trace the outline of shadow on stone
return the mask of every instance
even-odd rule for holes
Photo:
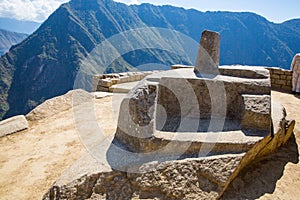
[[[258,130],[254,131],[256,130],[247,129],[243,129],[240,131],[242,131],[244,135],[249,136],[262,136],[266,137],[269,133],[268,131],[264,130]]]
[[[222,199],[256,199],[267,193],[273,193],[275,189],[277,181],[282,177],[284,169],[287,163],[291,162],[295,164],[299,163],[299,157],[298,146],[296,142],[294,133],[289,140],[285,145],[280,148],[273,154],[264,158],[251,166],[244,169],[240,174],[230,185],[228,189],[224,194]]]

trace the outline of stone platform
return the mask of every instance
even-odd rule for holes
[[[125,110],[137,104],[148,110],[127,110],[131,119],[141,125],[139,130],[132,126],[132,131],[138,133],[146,138],[144,142],[129,135],[123,135],[129,140],[119,141],[120,135],[108,138],[79,160],[57,180],[45,195],[43,199],[156,199],[220,199],[230,184],[244,168],[259,160],[287,142],[293,131],[295,121],[287,121],[284,107],[275,102],[271,103],[271,113],[273,125],[266,136],[260,134],[248,135],[241,130],[231,130],[239,124],[227,127],[225,122],[225,131],[219,131],[204,132],[198,130],[194,132],[169,132],[160,130],[156,125],[155,120],[149,120],[145,114],[155,117],[155,100],[158,91],[160,76],[156,74],[148,77],[131,92],[122,103],[120,120],[125,117]],[[151,152],[135,152],[129,149],[129,144],[137,148],[149,150]],[[171,77],[178,72],[174,70],[163,73]],[[192,71],[180,70],[184,74],[188,75]],[[182,153],[189,149],[194,155]],[[152,133],[151,138],[147,138],[147,133]],[[187,130],[191,130],[191,126],[186,126]],[[201,123],[209,121],[202,119]],[[154,125],[148,127],[146,123]],[[132,115],[139,112],[141,115]],[[145,116],[143,117],[132,117],[134,116]],[[189,120],[182,120],[188,123]],[[116,134],[120,134],[119,129]],[[151,145],[155,147],[153,151]]]
[[[130,160],[119,152],[114,150],[117,146],[112,142],[113,138],[108,138],[93,150],[92,154],[86,154],[71,166],[53,185],[45,195],[43,199],[47,200],[70,199],[165,199],[215,199],[220,198],[234,178],[238,175],[241,170],[252,163],[273,152],[287,141],[292,134],[295,123],[294,121],[287,121],[284,108],[275,102],[272,102],[272,113],[274,126],[273,130],[274,136],[269,135],[256,143],[247,153],[214,155],[196,158],[179,158],[175,160],[171,158],[163,157],[156,157],[156,160],[142,163],[133,171],[121,171],[114,169],[113,159],[121,161],[126,159],[130,164]],[[91,156],[97,154],[97,158]]]
[[[173,150],[169,145],[167,150],[163,150],[162,154],[170,154],[182,146],[185,151],[179,153],[190,154],[198,154],[203,144],[209,145],[209,154],[232,152],[238,153],[247,151],[258,141],[270,133],[271,115],[270,83],[268,71],[261,67],[227,67],[225,66],[220,68],[220,74],[210,78],[197,77],[193,68],[178,69],[154,74],[149,76],[136,87],[123,101],[119,118],[119,122],[115,140],[120,141],[129,149],[134,152],[152,152],[159,149],[169,143],[175,144]]]
[[[172,70],[153,74],[146,77],[128,93],[121,103],[117,130],[111,143],[109,138],[91,153],[101,155],[98,164],[104,168],[87,174],[65,184],[56,183],[43,198],[46,199],[154,199],[212,199],[221,198],[229,185],[245,167],[273,152],[279,147],[286,143],[292,133],[296,121],[287,121],[285,109],[281,106],[271,102],[271,88],[269,71],[261,67],[242,67],[238,66],[224,67],[219,67],[220,39],[219,33],[208,31],[204,31],[201,38],[195,67],[187,66],[176,66]],[[116,78],[102,82],[106,86],[111,87]]]

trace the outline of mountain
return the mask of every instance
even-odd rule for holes
[[[85,65],[88,74],[95,73],[133,70],[137,66],[149,63],[157,63],[169,65],[181,63],[186,64],[193,64],[194,61],[168,51],[168,46],[178,47],[178,51],[188,45],[171,34],[166,38],[167,42],[159,40],[161,32],[150,28],[146,36],[141,32],[130,34],[130,38],[123,37],[121,32],[150,27],[154,27],[171,30],[175,30],[198,42],[202,31],[208,29],[220,32],[221,36],[221,64],[235,64],[277,66],[288,69],[294,54],[299,51],[300,39],[299,20],[293,20],[280,24],[273,23],[258,15],[251,13],[213,12],[202,12],[192,9],[188,10],[170,6],[155,6],[147,4],[129,6],[109,0],[72,0],[59,8],[31,35],[21,43],[12,47],[8,53],[0,58],[0,99],[1,103],[0,112],[5,118],[22,113],[26,113],[46,99],[62,94],[73,88],[76,77],[83,63],[90,63]],[[116,47],[125,51],[120,57],[110,48],[106,48],[95,51],[99,46],[106,44],[107,39]],[[83,82],[90,77],[83,77]],[[133,48],[137,45],[144,48]],[[153,43],[159,43],[156,47]],[[101,63],[99,59],[106,61]],[[154,48],[146,48],[150,46]]]
[[[30,21],[26,21],[9,18],[6,18],[0,17],[0,29],[8,30],[9,31],[13,32],[30,34],[34,32],[40,25],[41,24],[36,22]]]
[[[0,56],[7,52],[9,50],[11,46],[21,42],[23,40],[28,36],[27,34],[17,33],[4,30],[0,29]]]

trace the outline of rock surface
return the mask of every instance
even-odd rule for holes
[[[94,96],[83,90],[79,89],[77,90],[73,90],[69,92],[64,95],[59,96],[46,101],[42,104],[37,107],[25,116],[28,120],[33,121],[44,119],[59,113],[67,110],[71,108],[79,105],[85,102],[93,100]]]
[[[216,198],[219,192],[238,164],[243,155],[225,155],[209,158],[187,159],[176,161],[156,162],[146,163],[139,167],[135,173],[126,173],[112,170],[108,171],[89,172],[83,176],[64,185],[57,182],[44,197],[45,200],[52,199],[151,199],[155,198],[162,199],[191,199],[195,198],[199,199],[208,198],[212,199]]]
[[[147,162],[135,167],[131,172],[121,171],[111,169],[110,156],[115,158],[116,154],[111,154],[104,151],[96,151],[101,153],[100,157],[106,159],[103,161],[97,160],[94,161],[90,160],[88,166],[86,158],[70,169],[71,174],[65,177],[72,177],[66,181],[58,180],[45,195],[43,199],[142,199],[214,199],[222,197],[227,188],[231,191],[231,184],[237,184],[233,180],[238,176],[254,162],[257,162],[273,152],[281,146],[285,144],[292,134],[295,123],[294,121],[285,121],[282,107],[274,107],[277,120],[281,118],[281,122],[276,129],[275,137],[268,136],[259,142],[249,151],[245,154],[227,154],[219,156],[215,156],[199,158],[189,158],[180,160],[160,161]],[[83,170],[78,176],[78,169],[82,170],[81,164],[87,165],[85,173]],[[91,164],[96,168],[90,168]],[[226,192],[225,200],[228,196]]]
[[[241,124],[243,128],[252,128],[254,127],[259,130],[259,129],[266,130],[266,127],[270,127],[271,117],[271,107],[270,109],[271,103],[271,99],[269,95],[242,95],[243,101],[245,105],[244,108],[242,116]]]
[[[111,168],[105,168],[96,161],[82,144],[80,140],[72,118],[74,112],[70,109],[65,111],[32,123],[29,129],[24,131],[24,134],[14,134],[0,138],[0,144],[1,148],[0,157],[0,171],[1,175],[0,180],[0,193],[2,199],[42,199],[44,195],[54,183],[60,186],[65,185],[86,175],[99,173],[99,169],[111,172]],[[228,189],[223,198],[224,199],[297,199],[300,195],[299,187],[300,187],[299,155],[300,149],[300,126],[297,122],[294,134],[287,144],[280,148],[273,154],[258,162],[253,166],[244,170],[246,173],[241,173]],[[101,124],[106,135],[114,134],[116,129],[117,121],[114,122],[112,105],[119,107],[114,101],[114,96],[101,99],[97,99],[95,103],[95,107],[100,125]],[[283,104],[287,111],[288,117],[300,122],[300,117],[297,111],[300,103],[299,98],[289,94],[272,91],[272,99]],[[134,194],[131,199],[142,199],[143,195]],[[94,199],[105,199],[104,195],[93,195]],[[195,197],[191,195],[189,199],[205,199],[205,197]],[[75,161],[81,163],[72,165]],[[276,125],[274,130],[279,130]],[[164,199],[163,196],[156,199]],[[214,191],[211,195],[215,195]],[[85,159],[78,159],[81,157]]]
[[[29,125],[24,115],[21,115],[17,116],[4,120],[0,122],[0,137],[1,137],[15,133],[29,128]]]
[[[72,98],[68,98],[66,93],[65,95],[49,100],[46,105],[41,105],[44,109],[43,116],[47,117],[40,118],[40,112],[38,112],[39,116],[39,120],[33,121],[29,121],[30,125],[29,129],[23,131],[22,134],[13,134],[0,138],[0,144],[1,148],[0,155],[0,199],[22,199],[26,200],[37,199],[41,199],[56,180],[78,159],[82,156],[87,153],[87,149],[82,140],[78,129],[78,125],[86,125],[79,130],[88,134],[91,128],[89,121],[91,119],[85,116],[91,116],[91,105],[81,101],[80,105],[76,106],[78,110],[78,114],[82,115],[79,124],[74,119],[74,108],[69,106],[72,105]],[[95,99],[92,109],[97,119],[92,119],[101,126],[96,131],[102,130],[106,136],[114,134],[117,123],[115,119],[116,113],[120,104],[118,98],[122,99],[122,96],[118,95],[112,97],[107,97],[99,99]],[[79,167],[85,166],[89,161],[85,160],[84,164]],[[69,180],[75,177],[73,174]],[[57,101],[59,99],[66,101]],[[68,105],[69,109],[66,109]]]
[[[216,32],[206,30],[202,32],[202,34],[200,44],[198,51],[198,55],[197,56],[195,70],[196,74],[212,74],[217,75],[218,73],[218,69],[220,57],[220,34]]]

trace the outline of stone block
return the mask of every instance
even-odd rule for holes
[[[153,74],[153,72],[151,71],[146,71],[143,73],[147,76]]]
[[[293,80],[292,79],[292,75],[288,75],[286,79],[289,81]]]
[[[119,80],[120,80],[120,83],[125,83],[130,81],[128,80],[130,80],[128,76],[121,76]]]
[[[17,116],[4,120],[0,122],[0,137],[1,137],[15,133],[29,128],[29,125],[24,115],[21,115]]]
[[[102,87],[111,87],[113,84],[111,80],[109,79],[101,79],[103,80],[99,80],[98,85]]]
[[[183,69],[190,68],[194,68],[194,66],[181,65],[177,64],[179,65],[172,65],[171,67],[172,71],[174,69]]]
[[[132,75],[128,77],[128,82],[132,82],[136,81],[136,75],[133,75],[132,73]]]
[[[119,73],[120,77],[128,76],[129,75],[125,72],[121,73]]]
[[[105,75],[101,74],[97,74],[99,75],[95,75],[94,78],[101,79],[103,79],[103,76]]]
[[[277,80],[274,82],[278,85],[286,85],[286,80],[279,80],[281,79]]]
[[[109,92],[109,87],[98,86],[97,89],[97,91],[108,92]]]
[[[271,74],[271,79],[280,79],[280,75],[276,74]]]
[[[271,85],[276,84],[277,79],[276,81],[276,79],[271,79],[271,84],[273,84]]]
[[[282,80],[286,80],[287,78],[287,76],[285,75],[280,75],[280,79]]]
[[[221,75],[224,75],[228,81],[238,83],[246,82],[249,85],[253,84],[253,85],[257,84],[260,86],[264,86],[268,87],[270,80],[270,75],[268,70],[263,67],[259,67],[251,66],[253,67],[246,66],[242,66],[236,65],[238,66],[220,66],[219,69]],[[239,80],[243,80],[239,78],[243,78],[244,78],[244,81],[238,81],[237,77]],[[259,88],[256,89],[259,90]]]
[[[112,74],[111,78],[119,78],[121,76],[119,74],[115,73],[116,74]]]
[[[100,79],[98,77],[94,76],[92,80],[92,90],[93,92],[97,91],[98,84]]]
[[[218,69],[220,57],[220,34],[216,32],[206,30],[202,32],[202,34],[197,56],[195,70],[196,73],[205,74],[218,74]]]
[[[112,85],[118,84],[119,78],[113,78],[111,79]]]
[[[133,72],[127,72],[127,76],[129,76],[130,77],[135,75],[135,73]]]
[[[272,83],[272,88],[281,88],[281,85],[274,83]]]
[[[270,130],[271,124],[271,115],[270,111],[271,103],[271,97],[268,95],[242,95],[243,100],[244,104],[244,111],[242,114],[242,119],[241,124],[242,128],[251,129]]]
[[[136,80],[139,81],[143,79],[144,77],[144,73],[142,72],[138,72],[136,75]]]
[[[292,91],[292,87],[290,86],[282,86],[281,88],[287,91]]]
[[[277,69],[273,71],[273,74],[281,75],[281,70],[279,69]]]
[[[283,72],[285,73],[284,74],[288,76],[292,76],[292,71],[288,70],[287,70]]]
[[[135,81],[140,81],[142,78],[141,74],[139,73],[135,75]]]

